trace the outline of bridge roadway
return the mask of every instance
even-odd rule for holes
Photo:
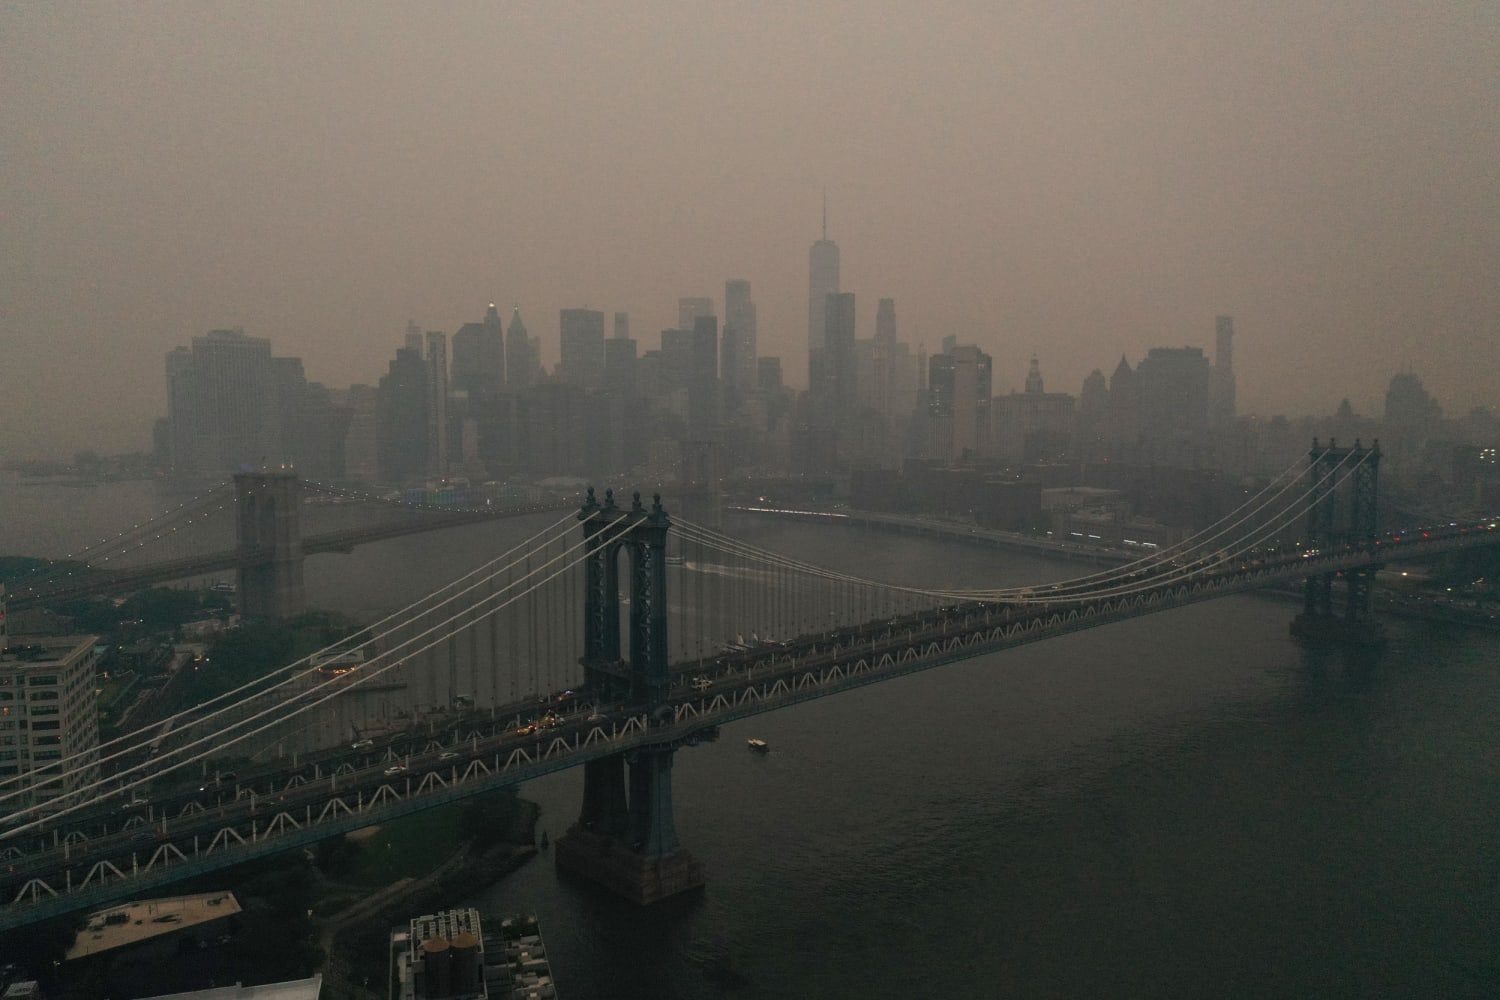
[[[26,833],[0,835],[6,873],[0,885],[0,930],[80,909],[97,907],[177,881],[640,747],[688,745],[714,736],[723,724],[839,692],[1001,650],[1305,576],[1380,565],[1398,550],[1402,559],[1419,559],[1480,545],[1500,544],[1500,530],[1482,524],[1443,534],[1233,566],[1183,581],[1143,582],[1138,593],[1070,603],[1047,602],[1049,587],[1037,588],[1026,603],[972,601],[848,629],[730,652],[706,666],[697,662],[676,667],[671,698],[653,712],[639,705],[563,714],[555,725],[525,726],[548,702],[511,706],[495,720],[468,718],[438,734],[402,733],[372,749],[335,748],[253,775],[221,794],[170,793],[147,816],[103,808],[45,831],[51,842],[39,844]]]
[[[85,578],[36,591],[12,590],[6,601],[12,609],[22,609],[46,602],[70,600],[100,594],[143,588],[179,579],[247,568],[267,561],[269,549],[236,549],[165,560],[127,569],[102,571],[86,570]],[[576,509],[576,500],[559,500],[553,503],[533,504],[499,510],[473,511],[424,511],[422,521],[413,523],[396,522],[322,533],[304,538],[302,542],[302,556],[338,552],[348,552],[356,546],[424,532],[555,511]]]
[[[1126,563],[1150,554],[1152,550],[1143,548],[1131,550],[1086,543],[1036,537],[1023,533],[978,526],[974,522],[940,516],[892,514],[852,509],[820,510],[772,507],[759,505],[731,505],[725,508],[728,513],[779,517],[806,521],[875,528],[945,540],[981,544],[997,548],[1030,552],[1043,557],[1107,565]]]

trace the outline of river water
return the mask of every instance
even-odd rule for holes
[[[719,740],[677,754],[674,802],[680,839],[704,865],[710,882],[702,895],[642,911],[557,875],[546,854],[467,901],[489,913],[538,913],[563,995],[570,998],[1001,997],[1492,997],[1500,983],[1500,634],[1391,621],[1391,644],[1376,662],[1302,650],[1286,633],[1294,607],[1281,599],[1242,594],[909,676],[730,725]],[[1077,567],[933,542],[762,521],[730,524],[737,535],[851,572],[932,584],[1044,582],[1083,572]],[[527,527],[494,525],[409,538],[309,561],[309,602],[363,614],[389,608],[473,566]],[[135,484],[74,491],[0,481],[0,552],[30,552],[117,524],[124,510],[146,517],[175,503]],[[582,775],[573,770],[525,786],[555,838],[577,813]],[[746,737],[766,738],[771,754],[749,754]]]

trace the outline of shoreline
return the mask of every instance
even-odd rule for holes
[[[372,889],[366,895],[319,922],[317,943],[323,950],[322,970],[327,996],[384,1000],[387,986],[356,970],[387,967],[391,928],[404,927],[412,917],[452,908],[458,899],[470,895],[477,885],[488,889],[541,853],[535,843],[535,831],[541,807],[523,800],[525,815],[521,825],[531,834],[530,842],[503,842],[477,850],[467,841],[424,875],[397,880],[384,887]],[[325,899],[348,893],[332,882],[324,895]]]

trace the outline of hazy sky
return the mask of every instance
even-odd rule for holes
[[[1166,344],[1211,347],[1215,314],[1233,314],[1241,412],[1328,413],[1345,394],[1361,412],[1378,414],[1392,372],[1415,370],[1450,414],[1500,399],[1500,4],[1475,2],[1038,2],[536,3],[12,3],[0,16],[0,457],[148,447],[151,421],[165,412],[163,355],[209,329],[236,325],[305,360],[308,377],[336,386],[378,379],[411,320],[450,333],[494,302],[515,303],[554,364],[560,307],[626,310],[644,350],[674,321],[678,296],[722,295],[726,278],[749,278],[759,310],[761,354],[781,354],[789,382],[805,382],[807,260],[825,184],[846,290],[857,293],[860,336],[873,335],[876,299],[895,297],[901,338],[934,346],[949,333],[992,353],[999,386],[1019,389],[1034,351],[1051,390],[1077,392],[1089,371]]]

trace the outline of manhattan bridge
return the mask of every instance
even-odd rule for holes
[[[0,781],[0,930],[137,896],[162,886],[559,771],[584,768],[578,821],[556,844],[557,865],[643,904],[702,886],[704,871],[675,832],[672,796],[673,757],[733,721],[954,662],[1248,590],[1300,584],[1303,604],[1291,631],[1308,642],[1379,643],[1370,594],[1379,567],[1500,543],[1494,520],[1381,530],[1375,524],[1380,448],[1315,443],[1309,453],[1219,521],[1180,543],[1061,582],[1026,587],[934,589],[904,584],[898,564],[883,581],[836,572],[750,544],[666,510],[659,497],[596,495],[562,504],[526,494],[476,508],[421,508],[307,482],[286,471],[247,473],[187,504],[8,585],[11,607],[234,569],[242,614],[285,619],[303,612],[302,557],[450,525],[528,514],[546,526],[472,571],[340,641],[237,688],[24,776],[25,780],[68,778],[73,791],[40,807],[29,806],[21,776]],[[418,690],[464,692],[438,722],[416,720],[375,740],[332,737],[321,721],[337,701],[397,680]],[[202,777],[228,754],[257,762],[205,786]]]

